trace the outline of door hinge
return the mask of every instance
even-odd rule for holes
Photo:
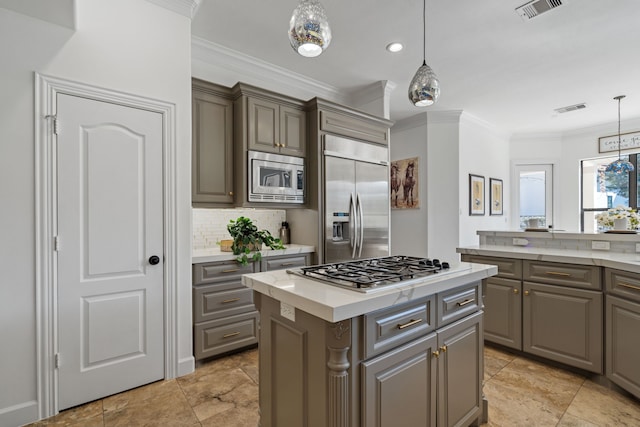
[[[56,252],[60,250],[60,240],[59,236],[54,236],[54,251],[56,251]]]
[[[60,367],[60,354],[58,353],[57,352],[54,356],[54,368],[56,368],[56,369]]]
[[[57,135],[58,135],[59,129],[58,125],[57,116],[55,115],[47,115],[46,114],[45,119],[51,119],[52,121],[52,129],[54,134]]]

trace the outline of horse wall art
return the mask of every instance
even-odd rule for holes
[[[419,208],[419,187],[418,164],[418,157],[392,161],[390,169],[390,204],[392,209],[404,209]]]

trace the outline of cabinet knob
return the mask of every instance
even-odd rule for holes
[[[437,350],[433,352],[432,355],[437,358],[439,357],[439,351]]]
[[[229,196],[233,196],[234,194],[231,190],[228,194]]]
[[[447,351],[447,347],[448,346],[444,345],[440,347],[440,349],[442,352],[446,352]]]
[[[527,289],[524,293],[525,296],[529,296],[530,293]]]
[[[513,291],[514,294],[518,294],[519,292],[520,291],[516,288],[514,288]]]

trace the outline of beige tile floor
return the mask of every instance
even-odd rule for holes
[[[258,357],[256,348],[200,365],[194,373],[174,380],[158,382],[65,411],[54,417],[29,425],[34,426],[110,427],[115,426],[148,426],[255,427],[258,423]],[[582,376],[491,347],[485,347],[485,376],[484,391],[489,403],[489,426],[557,426],[561,427],[622,426],[640,426],[640,401],[601,386]]]

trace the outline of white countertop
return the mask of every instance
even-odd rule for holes
[[[231,252],[222,252],[218,246],[217,247],[204,249],[196,249],[192,250],[192,264],[220,261],[234,260],[238,257]],[[264,257],[269,257],[285,255],[306,254],[315,252],[315,247],[313,246],[293,244],[285,245],[285,249],[279,250],[264,249],[260,251],[263,258]]]
[[[626,242],[633,241],[640,242],[640,234],[636,233],[623,233],[619,234],[614,232],[601,232],[595,233],[575,232],[571,232],[559,230],[547,231],[506,230],[477,230],[476,235],[483,237],[492,237],[496,236],[503,237],[512,237],[517,238],[530,237],[538,239],[548,239],[565,240],[569,239],[582,240],[593,240],[622,241]]]
[[[288,273],[284,270],[242,275],[242,281],[244,285],[256,291],[330,322],[336,322],[357,316],[383,308],[401,304],[489,277],[497,274],[497,267],[470,263],[460,263],[454,265],[445,273],[424,277],[412,284],[403,284],[393,288],[388,287],[368,293],[364,293],[342,288],[311,279]]]
[[[626,253],[592,250],[593,251],[583,250],[559,249],[535,247],[505,246],[496,245],[484,245],[480,246],[474,246],[457,248],[457,252],[461,254],[489,256],[555,262],[576,264],[583,265],[591,265],[614,268],[635,273],[640,273],[640,253]]]

